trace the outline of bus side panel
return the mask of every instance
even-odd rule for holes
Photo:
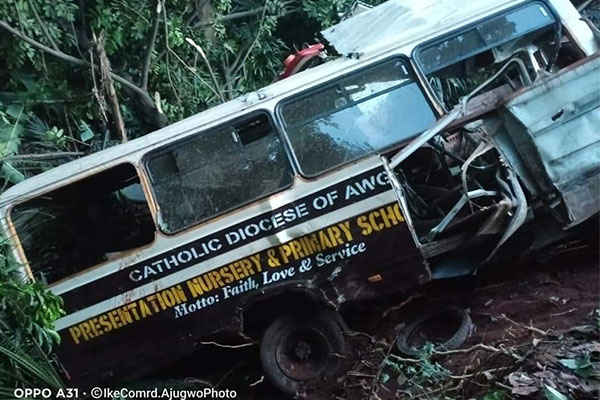
[[[236,333],[240,327],[235,312],[240,306],[261,298],[262,294],[276,287],[278,291],[303,287],[320,289],[330,303],[339,304],[417,285],[429,279],[429,271],[415,246],[397,203],[392,202],[344,219],[336,223],[253,254],[132,301],[126,301],[127,295],[123,295],[123,304],[116,308],[95,313],[92,306],[86,318],[61,330],[62,343],[57,350],[60,359],[72,379],[72,384],[84,388],[94,385],[111,383],[138,376],[188,355],[199,347],[201,339],[218,332]]]

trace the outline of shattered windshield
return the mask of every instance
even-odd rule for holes
[[[553,24],[554,20],[548,9],[542,3],[533,3],[501,16],[490,19],[467,31],[425,48],[418,52],[417,58],[425,74],[437,71],[459,61],[464,60],[478,53],[502,44],[529,33]]]
[[[304,175],[313,176],[341,165],[408,139],[432,125],[435,121],[435,115],[416,82],[412,78],[405,62],[399,59],[393,59],[328,85],[316,91],[284,105],[282,112],[290,142]]]
[[[150,154],[147,164],[155,197],[159,207],[161,228],[165,233],[174,233],[197,223],[273,193],[292,184],[293,173],[281,143],[267,115],[260,114],[200,134],[191,139],[175,145],[166,151],[162,149]]]

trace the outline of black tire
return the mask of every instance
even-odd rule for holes
[[[279,390],[292,395],[297,393],[303,384],[315,381],[321,378],[334,376],[340,371],[342,364],[340,355],[344,354],[346,346],[344,335],[345,325],[338,313],[327,309],[320,309],[312,313],[293,313],[281,316],[272,322],[265,331],[262,338],[260,348],[260,357],[265,375]]]
[[[459,321],[459,326],[455,333],[445,341],[441,343],[433,343],[435,350],[451,350],[456,349],[464,343],[470,333],[472,325],[471,319],[467,311],[463,309],[455,307],[446,307],[426,314],[405,327],[402,331],[397,340],[397,347],[400,352],[406,355],[416,357],[420,355],[423,349],[410,346],[409,344],[414,334],[420,330],[427,322],[438,318],[443,314],[448,314]]]

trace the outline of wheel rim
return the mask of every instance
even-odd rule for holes
[[[279,367],[288,377],[295,380],[304,381],[316,378],[321,375],[327,364],[331,349],[329,344],[324,335],[316,329],[311,327],[301,327],[281,337],[277,344],[275,352],[276,360]]]

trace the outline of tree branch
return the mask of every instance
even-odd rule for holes
[[[78,65],[83,66],[88,66],[87,62],[64,53],[58,50],[55,50],[44,45],[27,36],[20,31],[12,27],[4,21],[0,19],[0,27],[6,30],[13,35],[19,38],[33,46],[45,52],[65,61]]]
[[[143,90],[147,90],[149,73],[151,64],[152,54],[154,50],[159,28],[160,21],[161,5],[160,0],[155,1],[156,7],[156,12],[151,29],[149,42],[146,51],[144,58],[143,67],[141,77],[141,87]]]
[[[194,25],[193,28],[197,28],[209,26],[219,22],[229,21],[255,15],[261,14],[267,7],[264,6],[253,9],[234,13],[233,13],[208,21],[202,21]]]
[[[166,56],[166,61],[165,66],[169,83],[172,91],[176,99],[178,104],[181,105],[181,99],[174,83],[171,74],[170,67],[169,52],[172,51],[170,47],[169,40],[169,32],[166,5],[164,0],[159,0],[160,5],[162,8],[162,12],[164,21],[164,25],[165,45],[167,51]]]
[[[193,46],[201,56],[205,62],[212,80],[215,87],[216,92],[218,92],[218,96],[220,97],[222,102],[226,102],[226,99],[220,86],[216,76],[208,59],[202,48],[198,45],[190,38],[186,38],[186,42]]]
[[[193,28],[197,28],[206,27],[215,24],[215,23],[229,21],[248,17],[261,14],[266,10],[267,6],[262,6],[253,9],[231,13],[214,19],[209,21],[202,21],[194,25]],[[282,3],[283,10],[282,10],[280,15],[283,16],[288,14],[291,12],[284,10],[286,6],[294,3],[294,0],[289,0]]]
[[[1,19],[0,22],[0,28],[4,29],[14,36],[51,55],[62,60],[78,66],[91,67],[90,63],[81,59],[69,55],[59,50],[55,50],[27,36],[20,31],[14,28]],[[155,111],[157,111],[152,98],[148,93],[148,92],[137,86],[132,82],[110,71],[110,76],[116,81],[120,83],[142,97],[144,104],[153,104]],[[163,114],[161,119],[164,119],[166,125],[166,119]]]
[[[115,120],[115,125],[123,143],[128,141],[123,119],[120,109],[117,95],[114,86],[114,82],[110,75],[110,61],[109,61],[104,48],[105,42],[105,33],[103,30],[100,34],[99,38],[94,37],[96,51],[99,61],[100,73],[103,89],[108,96],[109,97],[112,109],[112,114]]]
[[[30,0],[28,0],[29,7],[30,7],[33,12],[34,15],[44,34],[52,46],[55,50],[58,50],[58,47],[47,29],[45,25],[42,21],[37,11],[35,4]]]
[[[78,156],[82,156],[86,154],[82,152],[50,152],[52,153],[36,154],[27,154],[13,155],[7,156],[0,158],[0,162],[7,161],[16,161],[39,160],[43,160],[57,158],[69,157]]]
[[[244,56],[239,63],[239,64],[233,71],[232,76],[235,77],[243,67],[251,53],[258,41],[262,33],[264,26],[264,20],[266,15],[267,5],[269,0],[265,0],[265,5],[262,10],[262,16],[261,14],[260,24],[256,36],[253,41],[248,48]]]

